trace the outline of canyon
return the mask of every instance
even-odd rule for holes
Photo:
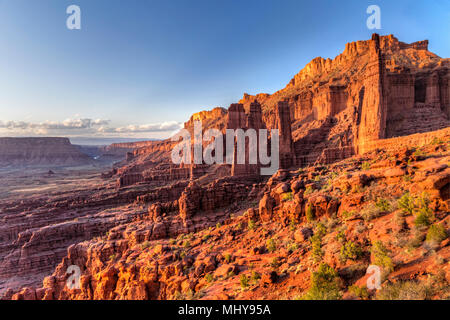
[[[439,57],[428,50],[428,40],[405,44],[392,35],[382,36],[374,34],[370,40],[347,43],[344,52],[333,59],[314,58],[282,89],[272,94],[246,95],[227,109],[219,107],[193,114],[183,127],[193,133],[194,121],[202,121],[203,130],[216,129],[223,133],[228,129],[278,129],[280,168],[273,176],[260,175],[263,164],[226,164],[173,164],[170,153],[178,141],[168,140],[112,145],[104,151],[117,161],[109,170],[58,172],[50,177],[39,172],[37,187],[25,188],[31,176],[15,171],[2,177],[7,195],[0,197],[0,294],[5,299],[283,299],[330,297],[314,291],[314,280],[325,267],[334,271],[329,284],[334,298],[354,299],[399,298],[393,293],[396,286],[409,286],[408,298],[449,299],[450,155],[450,59]],[[28,155],[27,146],[0,139],[0,162],[19,165]],[[34,159],[66,163],[79,159],[65,140],[61,140],[61,152],[30,151]],[[383,268],[382,288],[375,292],[366,288],[366,270],[373,263]],[[66,272],[70,265],[77,265],[82,272],[79,289],[70,289],[65,285],[69,276]]]

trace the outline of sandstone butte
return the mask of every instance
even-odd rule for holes
[[[69,138],[58,138],[0,138],[0,168],[9,167],[32,166],[74,166],[91,164],[92,160],[87,155],[83,153],[75,146],[71,144]]]
[[[428,41],[405,44],[394,37],[374,34],[370,40],[348,43],[343,53],[332,59],[314,58],[284,88],[272,94],[245,95],[241,100],[227,109],[219,108],[194,114],[184,127],[192,130],[194,120],[203,120],[203,128],[279,128],[281,169],[271,177],[259,176],[254,165],[175,165],[170,162],[171,140],[111,146],[109,150],[128,149],[127,159],[115,165],[111,171],[103,174],[104,183],[90,186],[86,190],[46,197],[4,201],[0,207],[0,289],[4,299],[301,299],[442,299],[450,297],[450,247],[448,238],[450,221],[450,59],[441,58],[428,50]],[[366,288],[366,270],[370,264],[381,267],[381,290]],[[81,268],[80,289],[68,289],[66,269],[73,264]],[[329,270],[323,290],[313,282],[322,277]]]

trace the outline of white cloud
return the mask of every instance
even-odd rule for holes
[[[77,118],[79,119],[67,119],[61,122],[49,121],[38,123],[23,121],[0,121],[0,133],[4,132],[10,135],[21,135],[25,134],[40,135],[63,135],[70,136],[74,134],[78,135],[93,136],[119,136],[141,134],[160,134],[165,135],[170,134],[182,128],[182,124],[174,121],[140,125],[131,125],[119,127],[110,126],[111,121],[102,119]]]
[[[112,132],[123,133],[128,133],[151,132],[162,132],[173,131],[181,129],[182,125],[177,122],[173,121],[171,122],[167,122],[150,124],[142,125],[130,125],[125,127],[121,127],[112,129],[114,131]]]
[[[5,121],[7,122],[0,121],[0,128],[3,128],[11,130],[15,130],[19,129],[24,130],[30,129],[53,130],[62,130],[83,129],[87,129],[92,128],[96,126],[100,126],[109,124],[110,120],[105,120],[99,119],[95,120],[89,119],[67,119],[61,122],[48,121],[40,123],[36,123],[20,121]]]

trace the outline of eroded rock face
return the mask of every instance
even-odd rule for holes
[[[392,35],[382,36],[374,34],[370,40],[352,42],[346,45],[343,53],[332,59],[315,58],[309,63],[282,89],[272,94],[263,93],[254,95],[245,94],[239,103],[232,104],[227,110],[219,108],[194,114],[184,127],[192,130],[194,120],[202,120],[204,130],[215,128],[223,132],[227,129],[268,128],[283,128],[281,147],[282,167],[305,166],[317,163],[327,164],[372,150],[372,146],[382,140],[443,129],[450,126],[450,60],[438,57],[428,50],[428,41],[421,41],[409,44],[400,41]],[[129,171],[137,171],[147,180],[162,176],[166,179],[189,178],[186,168],[174,168],[169,172],[166,167],[156,170],[150,161],[164,162],[170,167],[170,152],[174,144],[167,140],[136,149],[127,166]],[[231,173],[236,176],[251,175],[260,170],[257,166],[237,164],[235,160]],[[140,182],[140,179],[123,178],[131,182]]]
[[[0,167],[47,166],[74,166],[91,164],[92,160],[87,155],[83,153],[76,147],[71,144],[68,138],[0,138]]]
[[[19,299],[177,299],[181,298],[230,299],[292,298],[303,294],[308,290],[311,272],[323,261],[336,270],[341,282],[340,288],[345,299],[357,299],[352,290],[353,285],[364,286],[367,280],[366,268],[375,262],[370,248],[377,241],[381,241],[389,251],[394,267],[383,286],[400,281],[412,281],[424,284],[431,278],[440,280],[429,288],[433,293],[433,298],[439,299],[447,296],[450,279],[450,270],[445,262],[450,258],[449,241],[444,238],[432,246],[416,234],[413,215],[401,215],[402,209],[394,205],[405,193],[415,197],[423,197],[423,191],[428,194],[428,205],[435,217],[434,223],[450,229],[448,188],[450,181],[450,132],[438,144],[428,143],[423,148],[424,155],[419,157],[410,149],[374,152],[344,160],[328,166],[316,165],[302,171],[295,170],[273,177],[271,181],[260,185],[259,202],[251,202],[230,209],[229,213],[221,207],[226,199],[218,197],[243,195],[243,188],[236,192],[238,177],[201,186],[201,182],[191,183],[177,201],[148,204],[148,213],[130,222],[124,222],[110,230],[108,237],[82,242],[71,246],[52,275],[46,277],[40,288],[26,287],[17,292],[9,291],[8,298]],[[82,271],[80,289],[70,290],[66,285],[68,277],[66,270],[71,265],[79,265]],[[360,255],[343,257],[343,248],[350,243],[361,249]],[[316,260],[319,253],[311,247],[312,236],[321,238],[320,261]],[[376,209],[375,204],[381,197],[391,203],[388,209]],[[252,279],[249,285],[252,290],[241,290],[241,280],[244,276]],[[404,241],[421,241],[422,245],[412,247],[405,253]],[[375,298],[378,292],[368,291],[367,298]],[[307,216],[306,207],[311,207],[312,216]],[[369,161],[372,165],[367,169],[362,164]]]
[[[15,284],[5,297],[17,299],[173,299],[178,298],[247,299],[280,298],[277,292],[283,291],[289,299],[304,293],[308,287],[310,271],[317,267],[317,256],[337,270],[344,290],[350,295],[350,284],[364,284],[365,269],[372,263],[370,249],[374,241],[383,241],[392,253],[396,266],[388,281],[411,279],[422,281],[427,275],[443,270],[445,281],[450,281],[450,270],[437,262],[426,244],[404,255],[404,241],[418,241],[413,233],[415,216],[402,216],[397,202],[404,194],[410,194],[418,202],[427,203],[434,216],[433,223],[440,224],[448,231],[450,200],[449,144],[450,140],[448,69],[450,60],[440,58],[428,51],[428,41],[405,44],[390,36],[374,35],[371,40],[348,43],[343,53],[332,60],[316,58],[297,74],[285,88],[273,94],[247,95],[227,110],[219,108],[194,114],[184,127],[192,132],[194,120],[203,120],[203,130],[278,128],[280,132],[280,170],[270,178],[259,176],[259,165],[243,164],[222,165],[190,164],[174,165],[169,158],[175,142],[169,140],[145,143],[130,151],[128,158],[103,177],[105,184],[67,195],[1,203],[0,216],[3,222],[0,255],[3,269],[0,273],[0,289],[6,291],[5,281],[17,276],[20,285]],[[82,269],[81,289],[68,290],[66,269],[71,265],[77,265]],[[348,241],[361,246],[363,253],[359,258],[342,259],[342,248]],[[440,241],[432,250],[446,263],[450,257],[449,239]],[[239,290],[240,276],[254,276],[254,271],[262,278],[249,290]],[[51,273],[41,285],[23,278],[26,273],[38,273],[40,278]],[[322,235],[321,250],[312,250],[311,237]],[[386,199],[390,209],[379,209],[379,199]],[[446,290],[438,290],[436,296],[443,297]]]

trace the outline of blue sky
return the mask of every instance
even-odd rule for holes
[[[380,5],[382,29],[376,32],[383,34],[394,34],[402,41],[409,42],[430,39],[430,50],[443,57],[450,57],[450,0],[409,1],[347,1],[221,0],[0,0],[0,135],[16,135],[113,136],[141,138],[167,137],[194,112],[219,106],[225,107],[241,98],[244,92],[254,94],[262,92],[272,93],[284,87],[294,75],[316,56],[333,58],[343,50],[347,42],[370,38],[373,31],[366,28],[366,8],[371,4]],[[81,7],[82,30],[67,30],[66,25],[66,8],[73,3]],[[4,123],[14,124],[5,129]]]

